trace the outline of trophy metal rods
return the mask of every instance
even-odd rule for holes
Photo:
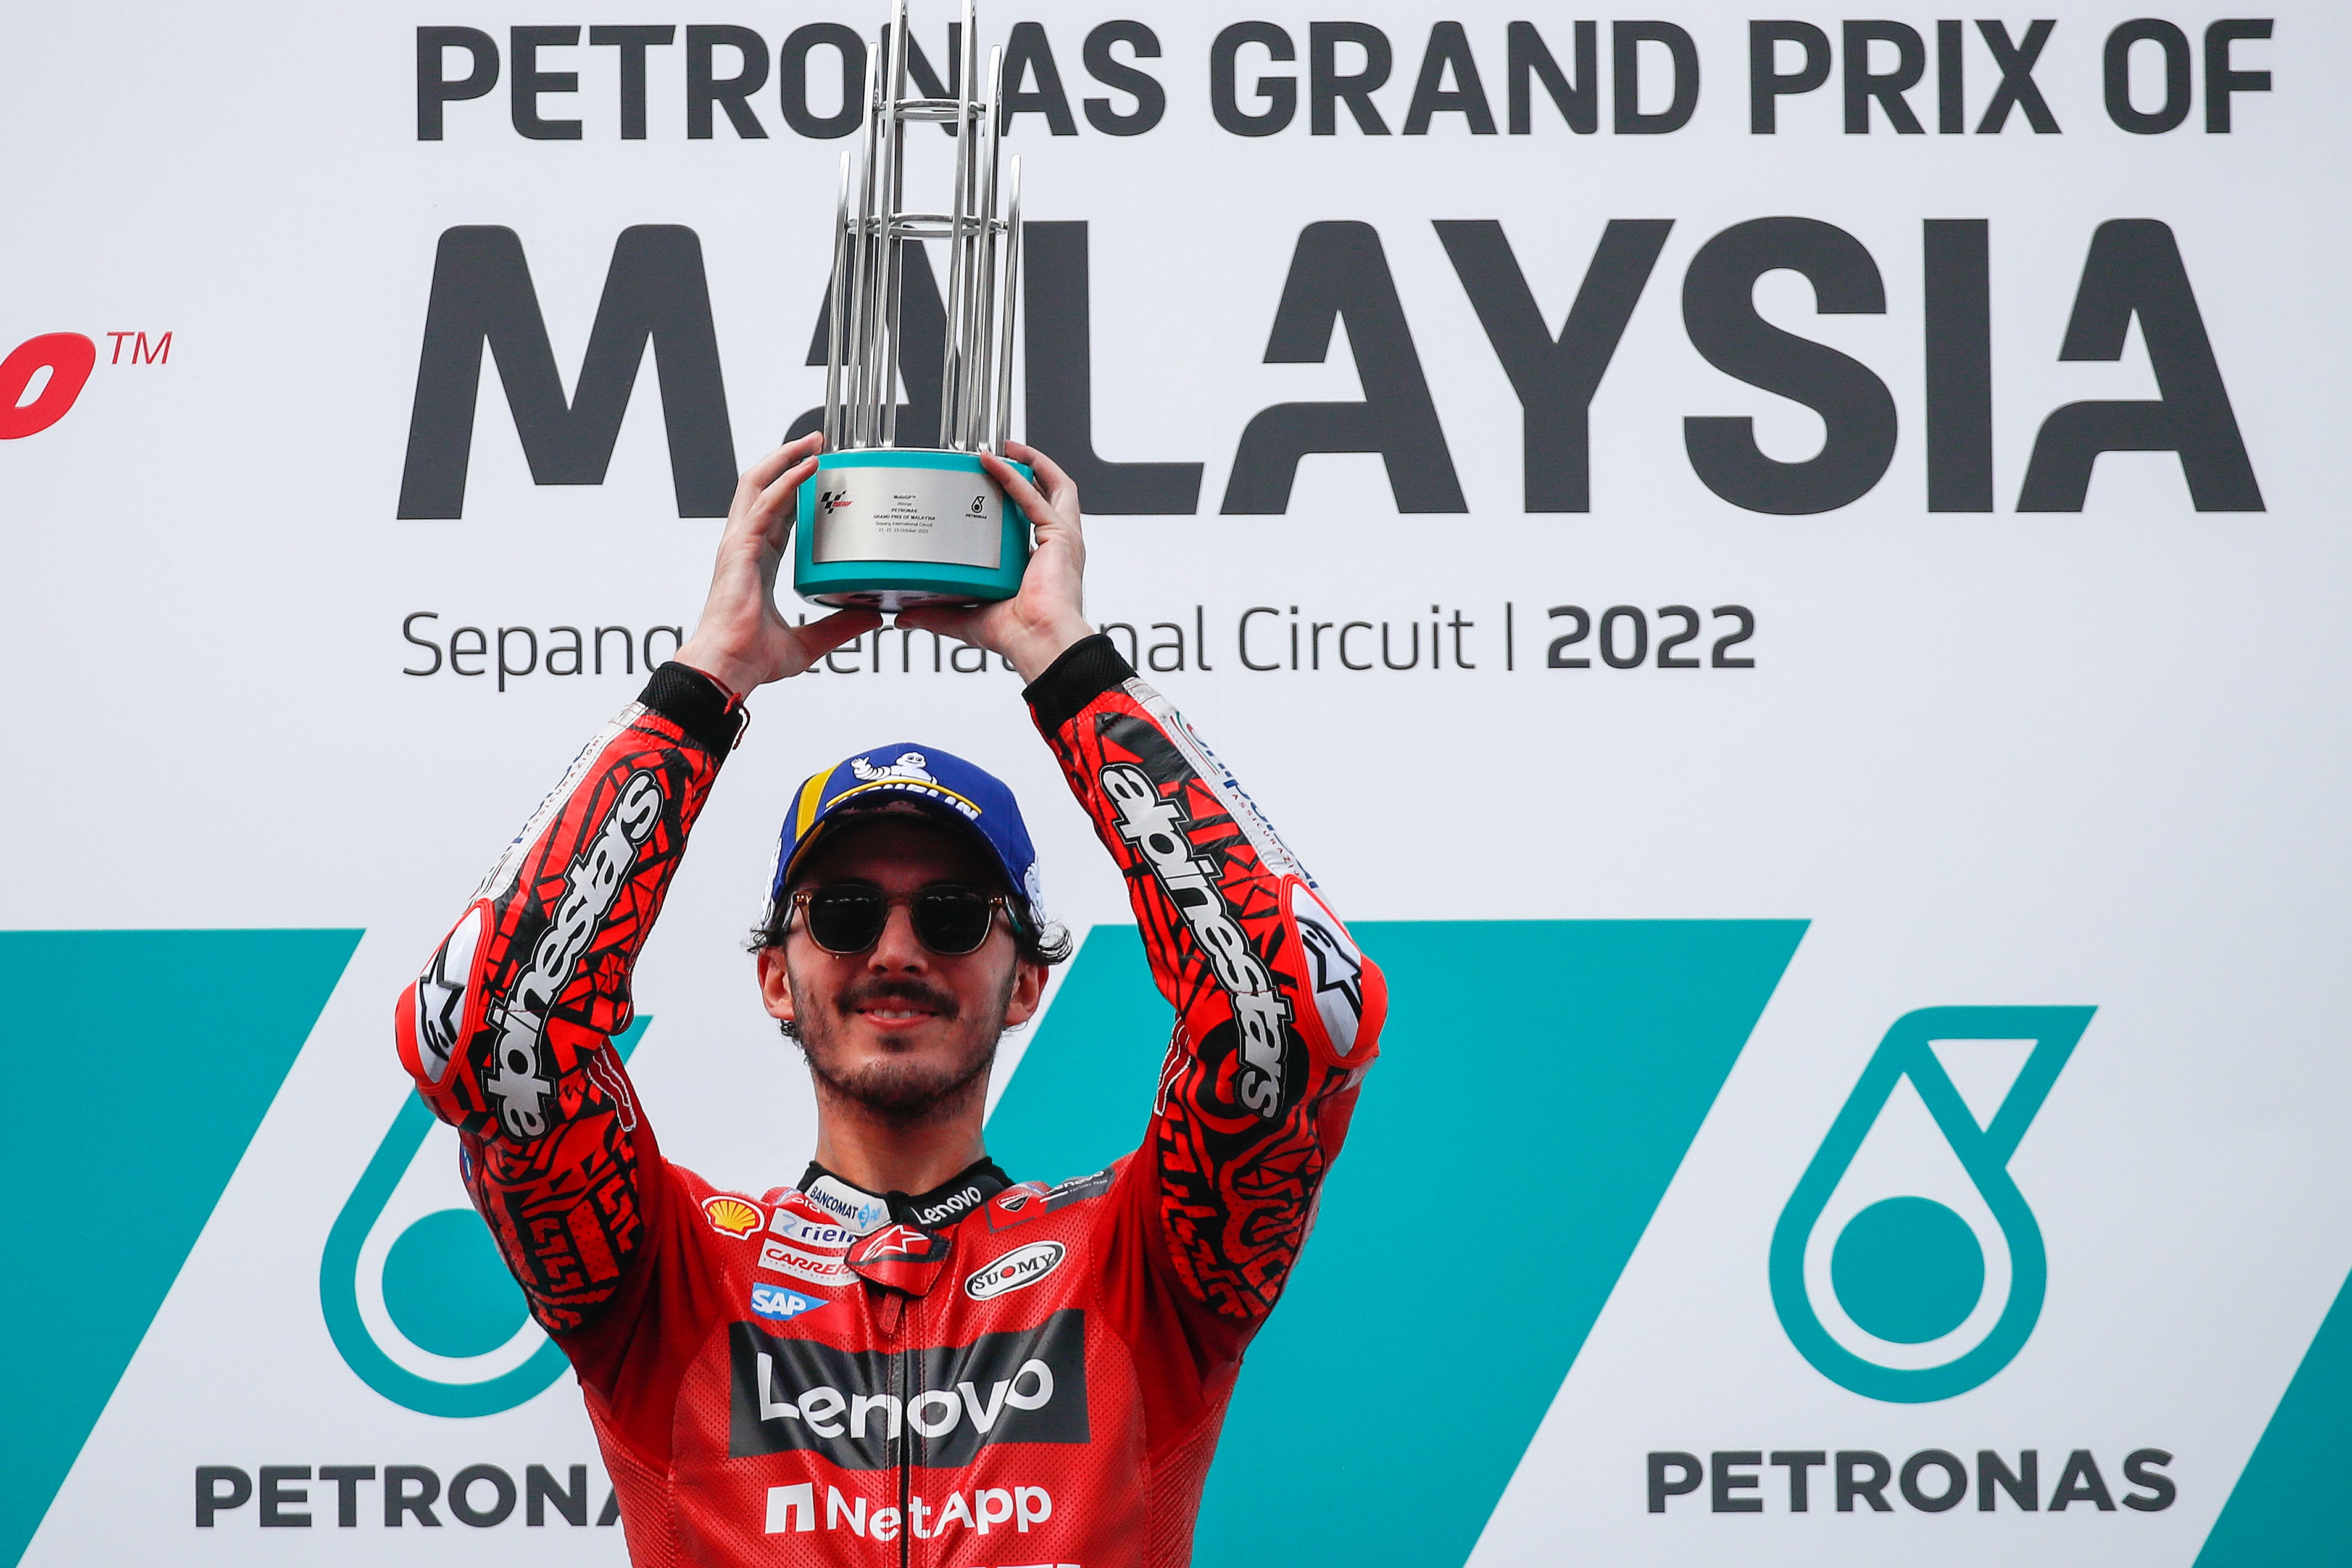
[[[831,451],[896,447],[906,244],[938,239],[948,241],[939,448],[962,452],[1000,451],[1008,437],[1021,258],[1019,156],[1000,175],[1003,48],[991,48],[982,99],[974,5],[965,0],[952,97],[909,97],[907,0],[891,0],[888,23],[869,56],[859,150],[843,156],[833,256],[824,432]],[[923,122],[946,122],[956,141],[950,212],[917,212],[905,209],[906,127]]]

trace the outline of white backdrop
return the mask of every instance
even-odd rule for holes
[[[1599,131],[1571,133],[1538,86],[1528,134],[1510,134],[1506,26],[1520,12],[1352,7],[1394,46],[1372,103],[1402,130],[1433,22],[1462,21],[1499,132],[1236,136],[1212,115],[1212,46],[1231,23],[1285,29],[1297,58],[1242,51],[1244,81],[1307,76],[1313,9],[1151,16],[1165,117],[1141,135],[1104,134],[1080,100],[1131,106],[1087,76],[1088,32],[1120,13],[1042,0],[1076,134],[1011,132],[1027,161],[1028,217],[1086,224],[1096,449],[1118,461],[1203,465],[1198,512],[1090,520],[1089,611],[1100,622],[1206,630],[1158,679],[1249,785],[1354,921],[1807,920],[1811,924],[1475,1545],[1470,1562],[2192,1563],[2352,1266],[2341,428],[2347,408],[2342,129],[2352,26],[2335,6],[2283,6],[2229,61],[2271,78],[2210,131],[2206,14],[2168,13],[2192,64],[2188,118],[2176,130],[2119,128],[2102,90],[2103,49],[2130,7],[2067,6],[2033,70],[2058,133],[1937,131],[1937,12],[1891,4],[1928,57],[1906,100],[1924,133],[1843,126],[1841,77],[1750,129],[1748,12],[1671,6],[1701,66],[1689,123],[1664,134],[1613,131],[1612,17],[1599,17]],[[616,238],[636,224],[699,236],[736,461],[748,463],[823,394],[803,360],[823,289],[834,167],[844,144],[795,134],[772,80],[750,100],[768,135],[688,136],[686,28],[647,55],[646,136],[620,137],[619,50],[551,46],[541,69],[577,72],[543,117],[579,120],[577,141],[518,134],[507,78],[446,107],[441,139],[418,135],[417,31],[600,18],[475,5],[104,5],[24,13],[0,84],[0,351],[42,333],[89,339],[97,363],[72,406],[45,428],[0,444],[0,628],[16,670],[2,802],[19,825],[0,923],[15,930],[363,929],[353,956],[23,1560],[37,1563],[620,1559],[618,1531],[333,1526],[333,1487],[311,1482],[312,1529],[259,1529],[256,1503],[197,1529],[188,1498],[198,1466],[593,1463],[568,1380],[490,1415],[454,1418],[404,1407],[339,1353],[320,1305],[327,1234],[402,1103],[389,1004],[483,867],[638,675],[403,674],[427,661],[401,629],[691,626],[718,522],[680,517],[650,355],[600,484],[535,486],[498,371],[485,362],[461,517],[396,516],[437,245],[459,225],[518,235],[567,388],[578,373]],[[1948,1399],[1910,1404],[1855,1393],[1792,1346],[1766,1282],[1775,1222],[1895,1019],[1925,1006],[2096,1006],[2009,1169],[2040,1222],[2050,1288],[2031,1337],[2002,1370]],[[1055,912],[1081,930],[1126,912],[1003,672],[824,674],[763,693],[638,975],[656,1021],[635,1071],[667,1149],[717,1179],[757,1189],[793,1178],[811,1146],[814,1111],[735,948],[789,788],[851,748],[910,735],[1001,770],[1027,801]],[[1692,261],[1716,235],[1755,218],[1833,225],[1868,253],[1884,311],[1820,315],[1803,277],[1769,273],[1757,308],[1864,365],[1889,391],[1897,431],[1891,462],[1866,494],[1806,515],[1750,510],[1698,476],[1686,416],[1749,416],[1767,455],[1805,459],[1822,419],[1727,373],[1694,348],[1684,299]],[[2100,457],[2078,510],[2019,511],[2029,453],[2063,403],[2158,395],[2136,320],[2119,361],[2061,361],[2095,232],[2116,218],[2169,226],[2263,509],[2198,511],[2171,452]],[[1278,403],[1364,396],[1359,321],[1319,363],[1265,363],[1302,231],[1348,222],[1378,235],[1465,508],[1402,512],[1379,456],[1339,453],[1301,462],[1286,510],[1218,510],[1252,418]],[[1496,219],[1557,331],[1610,219],[1672,219],[1591,410],[1590,510],[1524,510],[1519,403],[1433,223]],[[2177,1501],[2155,1511],[1789,1511],[1785,1470],[1759,1466],[1760,1517],[1715,1511],[1707,1487],[1647,1506],[1645,1456],[1723,1450],[2091,1450],[2119,1499],[2126,1453],[2165,1449]],[[1927,498],[1923,220],[1984,220],[1990,297],[1991,510],[1931,511]],[[1552,606],[1747,606],[1754,668],[1545,667]],[[1472,622],[1460,659],[1406,670],[1287,667],[1287,627]],[[1525,1037],[1445,1041],[1462,1072],[1540,1047],[1552,1007],[1543,975],[1473,969],[1431,984],[1526,991]],[[1475,1376],[1448,1308],[1402,1322],[1385,1381]],[[1476,1189],[1476,1124],[1434,1123],[1420,1177]],[[233,1009],[252,976],[209,997],[157,995],[131,974],[109,1005],[152,1018]],[[726,14],[774,48],[795,26],[864,14],[752,8]],[[1998,79],[1983,39],[1967,30],[1965,122],[1973,130]],[[460,1199],[440,1138],[419,1159],[418,1211]],[[1236,624],[1255,606],[1284,668],[1251,670]],[[2135,102],[2159,101],[2160,43],[2139,46]],[[919,11],[920,41],[943,54],[944,16]],[[75,1185],[54,1171],[33,1195],[67,1203]],[[1540,22],[1571,66],[1573,23]]]

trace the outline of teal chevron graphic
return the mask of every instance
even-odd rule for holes
[[[1353,1568],[1455,1568],[1465,1561],[1801,939],[1805,922],[1367,923],[1351,929],[1390,977],[1392,1012],[1346,1150],[1327,1185],[1317,1230],[1278,1311],[1250,1353],[1204,1496],[1194,1552],[1201,1568],[1252,1568],[1269,1562],[1348,1563]],[[1098,1167],[1136,1146],[1153,1095],[1169,1010],[1151,985],[1135,930],[1105,925],[1091,933],[990,1122],[990,1149],[1014,1176],[1055,1178]],[[1465,1290],[1502,1290],[1510,1309],[1433,1316],[1409,1300],[1417,1270],[1458,1251]],[[1475,1259],[1489,1245],[1502,1260],[1491,1286]]]
[[[380,1396],[419,1413],[453,1417],[488,1416],[514,1407],[539,1395],[561,1375],[565,1364],[561,1349],[529,1323],[527,1305],[479,1217],[471,1207],[434,1207],[404,1224],[378,1258],[369,1258],[367,1241],[436,1123],[420,1097],[409,1092],[330,1231],[320,1264],[320,1299],[330,1334],[348,1366]],[[389,1323],[373,1330],[361,1305],[362,1289],[373,1283]],[[652,1019],[642,1014],[614,1042],[626,1061]],[[500,1354],[520,1336],[531,1343],[515,1365],[500,1366]],[[453,1157],[442,1190],[463,1197]],[[380,1343],[379,1333],[407,1343]]]
[[[2352,1562],[2352,1509],[2347,1509],[2342,1454],[2347,1425],[2352,1425],[2352,1279],[2347,1279],[2197,1559],[2195,1568],[2339,1568]]]
[[[1784,1207],[1772,1238],[1769,1268],[1773,1303],[1790,1340],[1819,1372],[1851,1391],[1884,1402],[1920,1403],[1948,1398],[1979,1385],[2005,1367],[2031,1336],[2043,1301],[2047,1268],[2039,1226],[2006,1166],[2095,1010],[2085,1007],[1945,1007],[1913,1011],[1891,1025]],[[1804,1274],[1808,1242],[1865,1138],[1907,1080],[2000,1231],[2010,1270],[2006,1301],[1982,1337],[1938,1364],[1921,1367],[1883,1364],[1848,1349],[1824,1326]],[[1887,1197],[1853,1216],[1837,1237],[1832,1260],[1832,1289],[1844,1313],[1863,1331],[1889,1345],[1927,1344],[1960,1327],[1975,1312],[1985,1280],[1984,1254],[1973,1230],[1953,1208],[1922,1196]],[[1988,1124],[1980,1126],[1935,1053],[1937,1041],[2031,1040],[2032,1051]]]
[[[0,932],[0,972],[10,1009],[6,1045],[11,1099],[22,1109],[0,1141],[0,1257],[31,1260],[58,1281],[103,1281],[102,1289],[12,1289],[7,1321],[12,1357],[6,1421],[0,1423],[0,1563],[20,1558],[202,1231],[362,935],[355,930]],[[126,1234],[135,1234],[138,1268],[121,1267]]]

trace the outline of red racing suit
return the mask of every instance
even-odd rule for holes
[[[583,752],[497,865],[396,1010],[399,1053],[434,1113],[461,1130],[466,1184],[531,1306],[576,1367],[636,1564],[1181,1564],[1242,1351],[1275,1303],[1311,1225],[1320,1184],[1341,1143],[1385,1010],[1384,984],[1233,778],[1101,636],[1076,644],[1024,694],[1068,781],[1125,876],[1156,979],[1177,1016],[1141,1148],[1106,1170],[1059,1183],[1012,1185],[983,1162],[942,1202],[867,1194],[827,1176],[753,1197],[720,1191],[663,1156],[610,1038],[632,1020],[631,969],[741,717],[737,702],[694,670],[669,664]]]

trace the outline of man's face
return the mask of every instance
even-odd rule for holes
[[[855,1103],[886,1121],[908,1124],[950,1116],[982,1092],[1000,1034],[1034,1016],[1045,977],[1045,967],[1018,961],[1014,938],[1000,915],[981,948],[962,956],[936,955],[916,936],[907,904],[893,904],[880,939],[862,953],[836,955],[815,945],[797,917],[783,947],[761,950],[758,963],[763,1000],[771,1016],[794,1023],[819,1091]],[[883,811],[837,823],[810,852],[793,884],[795,893],[846,883],[903,899],[940,883],[997,893],[1001,880],[979,845],[947,825],[912,812]]]

